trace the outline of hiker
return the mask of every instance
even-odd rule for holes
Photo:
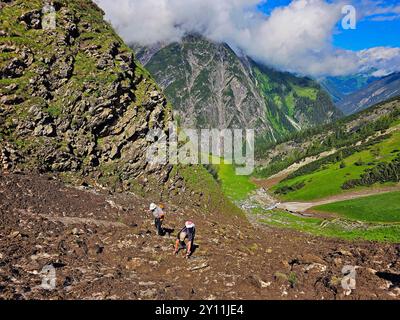
[[[151,203],[149,209],[149,211],[153,214],[155,221],[155,226],[157,230],[158,235],[162,236],[163,235],[163,231],[162,224],[164,220],[165,216],[165,214],[161,207],[153,203]]]
[[[184,228],[178,233],[176,242],[174,254],[177,255],[181,249],[187,248],[186,254],[186,258],[189,258],[193,252],[194,247],[195,229],[195,224],[191,221],[187,221]],[[185,241],[187,238],[188,242],[187,247]]]

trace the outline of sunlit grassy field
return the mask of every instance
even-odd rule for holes
[[[319,211],[336,213],[347,218],[356,220],[376,222],[400,222],[400,192],[391,192],[393,193],[388,193],[372,196],[351,200],[338,202],[320,206],[313,208],[315,210]]]
[[[257,186],[250,181],[250,176],[243,176],[237,175],[236,171],[236,167],[232,164],[226,163],[221,159],[219,164],[212,165],[216,168],[219,180],[223,191],[230,199],[234,201],[238,201],[246,199],[249,194],[253,191],[257,189]],[[217,158],[213,157],[214,161]]]
[[[352,222],[352,220],[344,219],[334,219],[329,221],[318,218],[312,218],[296,216],[287,212],[276,210],[276,211],[265,213],[264,211],[263,217],[259,221],[268,225],[283,228],[292,229],[319,236],[338,238],[349,240],[363,240],[383,242],[391,242],[396,243],[400,242],[400,224],[371,223],[363,222],[365,223]]]
[[[395,132],[390,138],[375,145],[369,149],[358,152],[344,159],[345,167],[340,169],[340,162],[331,164],[322,169],[309,174],[294,178],[287,181],[283,181],[272,189],[274,191],[280,187],[285,186],[291,186],[302,182],[306,185],[298,190],[294,191],[282,196],[282,199],[288,201],[308,201],[327,197],[346,192],[341,187],[345,181],[358,178],[367,168],[372,168],[374,163],[391,161],[397,155],[392,151],[400,149],[400,132]],[[355,163],[361,159],[363,164],[357,166]]]

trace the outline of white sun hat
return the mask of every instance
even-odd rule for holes
[[[189,228],[194,228],[195,226],[195,224],[191,221],[187,221],[185,224],[186,228],[191,229]]]
[[[156,209],[157,207],[157,205],[153,203],[151,203],[149,209],[152,211]]]

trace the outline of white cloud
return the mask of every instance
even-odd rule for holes
[[[149,45],[159,42],[170,42],[179,41],[186,33],[199,33],[215,41],[225,42],[257,60],[284,70],[316,76],[329,75],[340,75],[359,71],[359,57],[356,52],[340,50],[332,46],[332,39],[337,22],[342,18],[340,0],[329,3],[323,0],[293,0],[289,6],[274,9],[268,17],[257,10],[257,6],[262,0],[106,0],[95,0],[105,10],[107,19],[111,21],[119,33],[126,41]]]
[[[260,60],[288,70],[306,74],[317,75],[329,74],[338,75],[355,71],[357,67],[357,60],[354,53],[335,49],[331,44],[333,32],[337,23],[342,16],[341,11],[342,6],[338,4],[329,4],[319,0],[299,0],[293,2],[288,6],[274,10],[268,18],[263,20],[257,27],[251,30],[252,37],[246,42],[242,42],[248,54]]]
[[[157,42],[172,42],[180,39],[188,32],[196,32],[216,38],[220,36],[224,36],[228,33],[240,32],[240,25],[247,28],[257,14],[254,8],[261,0],[120,0],[116,1],[112,0],[94,0],[106,11],[106,16],[113,24],[121,35],[128,41],[132,41],[147,45],[153,44]]]
[[[370,18],[371,21],[381,22],[382,21],[391,21],[398,20],[400,19],[400,15],[395,15],[392,14],[388,15],[381,15],[375,16]]]
[[[400,19],[400,5],[398,4],[388,3],[387,1],[377,0],[353,0],[354,5],[357,7],[358,11],[359,18],[362,18],[366,20],[375,21],[390,21]]]
[[[376,69],[373,75],[378,77],[387,75],[393,72],[400,72],[400,48],[378,47],[360,51],[358,55],[360,59],[360,66],[362,71],[372,69]]]

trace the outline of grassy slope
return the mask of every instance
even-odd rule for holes
[[[220,164],[212,164],[216,171],[218,180],[220,184],[224,194],[233,201],[240,201],[246,199],[249,194],[257,188],[255,184],[250,181],[250,176],[241,176],[236,174],[236,170],[235,166],[231,164],[225,163],[223,159],[219,159],[214,156],[210,156],[210,160],[214,163],[220,162]]]
[[[249,176],[240,176],[236,175],[235,167],[230,164],[222,164],[218,166],[218,175],[223,190],[226,195],[233,200],[236,201],[244,200],[248,195],[248,194],[256,189],[256,186],[250,181]]]
[[[347,220],[337,219],[329,221],[317,218],[309,218],[296,216],[286,212],[279,211],[275,211],[269,214],[265,214],[261,221],[262,222],[276,227],[293,229],[319,236],[334,237],[350,240],[364,240],[384,242],[400,242],[400,224],[353,223]]]
[[[296,78],[291,75],[274,71],[267,68],[261,69],[261,66],[254,65],[253,68],[254,75],[260,91],[261,95],[266,99],[266,103],[268,107],[266,113],[267,117],[277,134],[283,136],[294,130],[292,124],[286,119],[286,115],[293,118],[298,110],[297,106],[298,102],[294,95],[295,94],[298,96],[308,99],[311,105],[311,101],[316,101],[319,89],[312,87],[313,83],[300,78]]]
[[[343,160],[347,167],[340,169],[340,163],[330,164],[324,169],[302,176],[282,182],[273,188],[273,190],[283,186],[291,186],[298,183],[304,182],[306,186],[298,190],[284,195],[281,199],[288,201],[306,201],[318,199],[346,192],[340,188],[346,180],[358,178],[363,173],[365,169],[373,167],[367,163],[378,162],[388,162],[395,158],[395,153],[390,153],[394,150],[398,149],[400,145],[400,132],[395,132],[392,137],[372,147],[368,150],[358,152]],[[379,147],[379,157],[374,156],[371,151]],[[354,165],[360,158],[365,164],[360,166]]]
[[[283,228],[293,229],[319,236],[340,238],[350,240],[365,240],[398,243],[400,239],[400,193],[392,193],[350,201],[346,201],[316,208],[315,209],[328,212],[338,213],[337,217],[330,218],[304,217],[279,210],[265,211],[259,208],[253,210],[258,216],[259,221],[268,225]],[[380,162],[387,162],[393,159],[399,153],[394,151],[400,149],[400,132],[394,132],[390,137],[383,141],[344,159],[345,167],[340,169],[340,162],[324,166],[320,169],[308,174],[281,182],[274,189],[284,186],[291,186],[304,182],[305,186],[301,189],[284,195],[282,199],[288,201],[295,200],[312,200],[345,192],[340,188],[344,182],[352,178],[358,178],[364,170]],[[347,118],[347,122],[361,115],[366,116],[371,112],[372,108],[357,115]],[[400,125],[400,120],[393,120],[389,125],[394,126]],[[360,166],[354,165],[360,158],[364,163]],[[362,141],[366,137],[361,137],[358,141]],[[311,139],[308,135],[305,139]],[[382,130],[374,130],[377,132]]]
[[[179,166],[174,168],[174,172],[178,172],[184,178],[186,186],[197,193],[203,193],[203,204],[205,204],[205,209],[215,212],[233,214],[242,216],[243,212],[233,204],[231,200],[227,198],[220,186],[209,173],[205,170],[203,166],[198,165],[196,166]]]
[[[296,216],[282,211],[277,210],[272,212],[253,212],[264,215],[260,222],[276,227],[293,229],[315,235],[329,237],[336,237],[348,240],[358,240],[358,239],[383,242],[400,242],[400,224],[368,223],[361,223],[353,225],[346,219],[333,220],[328,222],[324,219],[303,217]],[[215,165],[218,172],[218,177],[224,194],[234,201],[239,201],[245,199],[251,191],[255,190],[256,186],[250,181],[249,177],[236,175],[234,167],[229,164]],[[390,212],[393,216],[396,215],[396,205],[391,205],[390,208],[386,205],[386,210],[380,212],[383,214]],[[395,201],[399,202],[400,193],[397,193],[389,199],[380,199],[383,204],[388,201]],[[365,203],[366,207],[372,206],[376,207],[376,200],[372,199],[369,203]],[[400,208],[397,204],[397,219],[400,219]],[[381,219],[382,222],[389,222],[390,219],[387,220]],[[367,221],[369,219],[360,219]]]
[[[317,89],[309,87],[303,87],[296,85],[292,87],[298,95],[302,97],[308,98],[312,100],[316,100],[317,99],[318,91]]]
[[[395,192],[346,201],[343,201],[325,205],[316,207],[314,209],[319,211],[336,213],[350,219],[377,222],[400,222],[400,192]]]

